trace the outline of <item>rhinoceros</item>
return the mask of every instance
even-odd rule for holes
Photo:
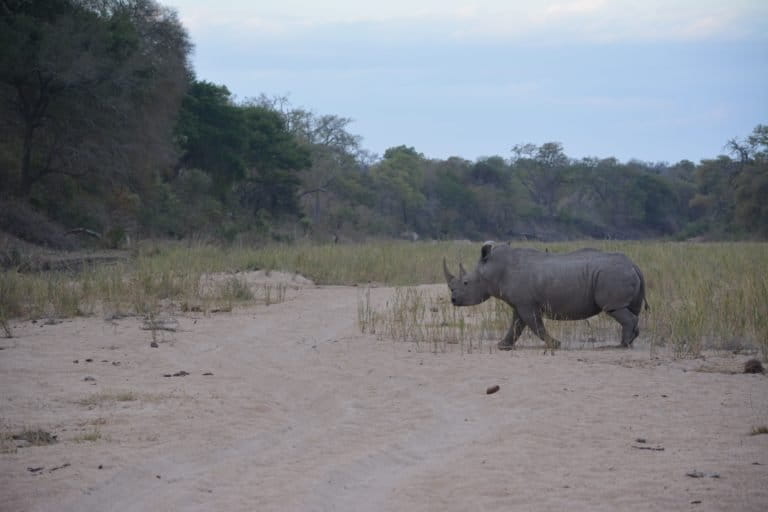
[[[480,258],[475,269],[468,273],[460,262],[458,278],[451,274],[443,257],[443,266],[446,279],[451,292],[451,302],[456,306],[478,305],[493,296],[511,305],[513,311],[511,327],[498,345],[500,350],[511,350],[524,329],[528,326],[553,352],[561,343],[548,333],[542,321],[543,317],[560,320],[581,320],[605,312],[622,325],[621,345],[629,348],[639,333],[638,322],[643,303],[647,309],[644,277],[637,265],[624,254],[604,252],[594,249],[584,249],[562,254],[543,252],[528,248],[514,248],[507,244],[486,242],[482,245]]]

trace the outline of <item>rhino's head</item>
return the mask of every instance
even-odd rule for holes
[[[487,282],[480,273],[480,265],[484,264],[485,260],[490,252],[492,246],[486,243],[483,247],[481,254],[481,260],[477,267],[471,272],[467,272],[461,263],[459,265],[459,276],[454,276],[448,269],[445,257],[443,260],[444,274],[451,293],[451,301],[454,306],[467,306],[479,304],[490,298],[489,286]]]

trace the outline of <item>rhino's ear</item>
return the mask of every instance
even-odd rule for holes
[[[481,249],[481,259],[484,263],[485,262],[490,254],[496,242],[492,241],[486,241],[483,245]]]

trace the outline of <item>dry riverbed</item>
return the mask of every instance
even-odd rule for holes
[[[454,346],[444,353],[359,333],[356,314],[361,291],[353,287],[317,287],[306,282],[284,302],[212,314],[191,311],[175,315],[170,329],[146,330],[143,318],[78,318],[59,322],[12,322],[13,339],[0,339],[0,507],[3,511],[206,510],[252,511],[452,510],[697,510],[765,510],[768,498],[768,435],[750,435],[753,428],[768,425],[768,377],[738,373],[747,357],[729,354],[708,354],[705,359],[677,360],[639,346],[633,350],[576,348],[545,357],[540,348],[463,354]],[[375,287],[372,299],[381,306],[393,290]]]

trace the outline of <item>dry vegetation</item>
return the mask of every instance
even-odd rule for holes
[[[595,242],[588,244],[607,250],[626,252],[645,272],[651,311],[641,314],[642,338],[648,341],[652,350],[667,345],[677,356],[697,356],[704,348],[747,352],[760,351],[763,358],[768,357],[768,315],[765,307],[768,296],[768,245],[758,243],[719,243],[697,244],[683,243]],[[434,351],[447,349],[448,345],[455,344],[464,352],[491,350],[509,327],[510,313],[508,306],[493,299],[476,307],[454,308],[448,300],[447,290],[437,291],[428,288],[406,287],[397,290],[392,300],[380,312],[371,307],[369,294],[361,294],[358,319],[362,331],[378,331],[387,337],[423,345]],[[550,333],[571,347],[582,347],[597,343],[616,343],[619,338],[619,328],[613,320],[602,315],[588,321],[576,322],[546,321]],[[546,244],[550,250],[562,252],[584,246],[580,243]],[[520,343],[541,343],[526,332]],[[463,260],[471,266],[478,256],[471,254]],[[432,276],[440,269],[435,256]],[[526,244],[541,248],[543,244]]]
[[[138,400],[139,397],[137,393],[130,391],[121,391],[119,392],[105,392],[95,393],[77,401],[78,405],[89,407],[93,407],[108,403],[133,401]]]
[[[157,310],[159,301],[170,300],[183,309],[191,307],[231,309],[234,304],[275,303],[285,300],[285,287],[266,284],[256,290],[239,277],[238,272],[252,270],[299,272],[320,284],[382,284],[401,287],[383,310],[372,306],[369,293],[362,289],[358,306],[358,320],[362,331],[425,344],[432,350],[445,350],[448,344],[457,344],[463,351],[488,350],[508,326],[508,307],[493,300],[475,308],[455,309],[446,301],[447,293],[411,286],[442,282],[441,257],[446,256],[453,266],[461,259],[469,268],[477,258],[478,244],[462,242],[428,243],[381,242],[362,245],[272,245],[257,249],[165,244],[142,245],[129,260],[110,265],[92,265],[75,272],[20,273],[11,269],[0,274],[0,318],[37,317],[62,317],[103,313],[147,314]],[[566,251],[586,246],[625,252],[639,264],[646,276],[651,313],[643,313],[641,329],[652,347],[666,345],[682,356],[698,355],[704,348],[735,350],[760,350],[763,358],[768,357],[768,243],[691,243],[590,241],[546,244],[549,251]],[[548,327],[556,337],[584,344],[616,337],[616,327],[610,319],[598,318],[585,322],[550,322]],[[545,244],[528,242],[524,245],[543,248]]]

